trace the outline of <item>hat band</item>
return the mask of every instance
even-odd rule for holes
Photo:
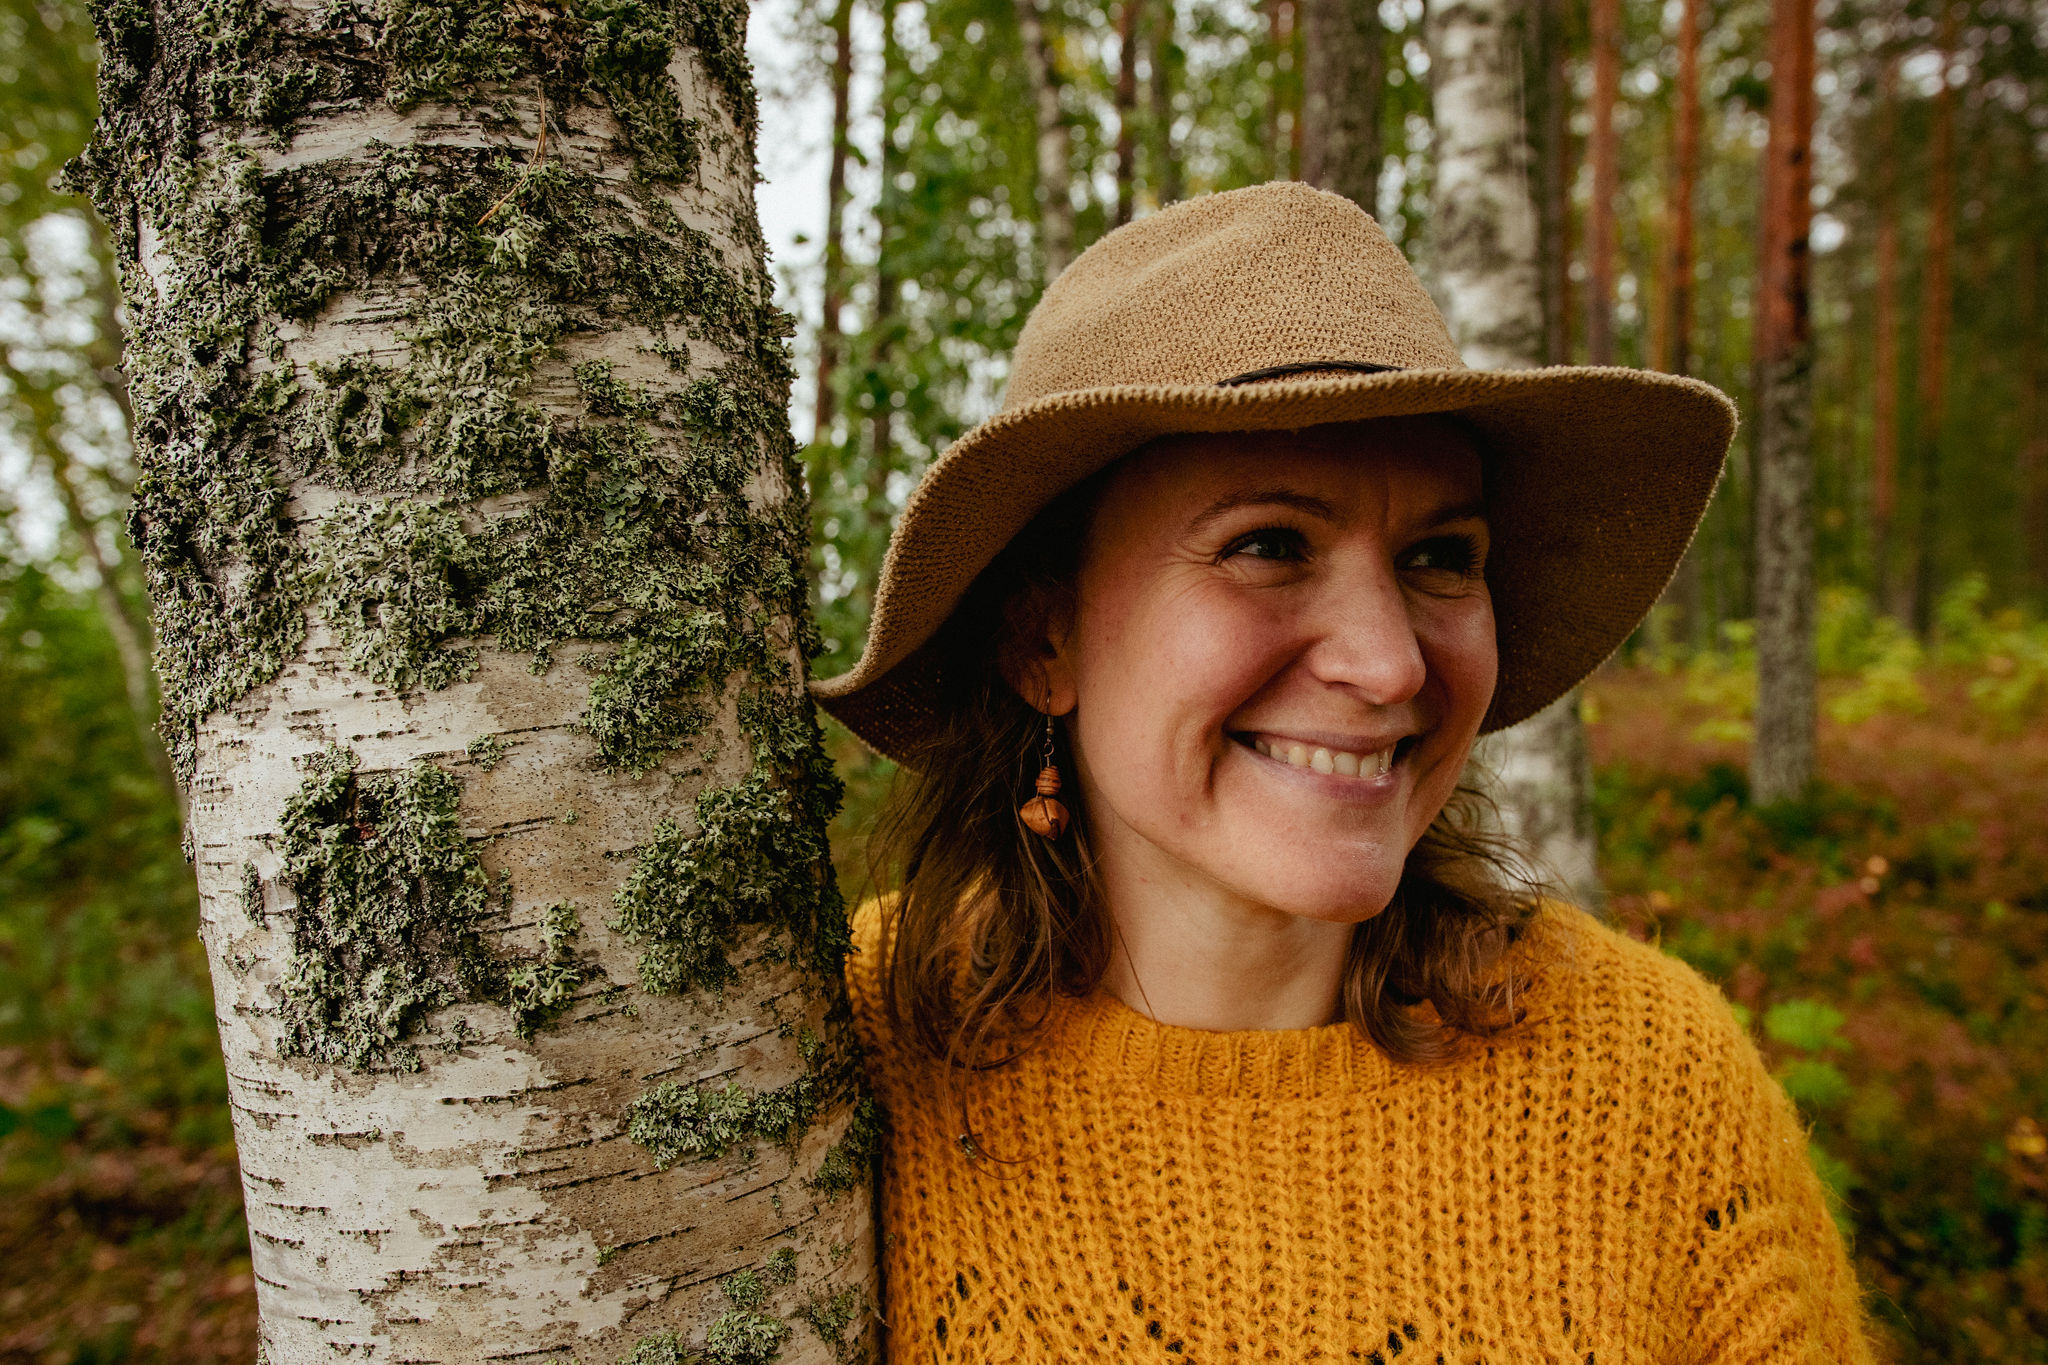
[[[1315,372],[1334,370],[1370,374],[1374,373],[1399,372],[1403,367],[1378,363],[1335,360],[1324,360],[1286,364],[1248,372],[1218,381],[1217,387],[1232,387]]]

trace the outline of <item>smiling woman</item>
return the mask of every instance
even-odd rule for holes
[[[1404,260],[1347,200],[1274,184],[1173,207],[1099,241],[1045,295],[1020,341],[1007,408],[936,463],[896,530],[866,651],[853,672],[816,687],[827,707],[905,770],[876,858],[895,865],[902,891],[860,912],[849,981],[886,1127],[881,1196],[892,1360],[1388,1360],[1831,1362],[1868,1359],[1855,1287],[1792,1113],[1719,994],[1684,967],[1515,882],[1458,781],[1475,738],[1537,711],[1600,663],[1657,597],[1705,505],[1731,432],[1727,401],[1703,384],[1616,370],[1466,371]],[[1071,824],[1026,817],[1026,803],[1056,787]]]

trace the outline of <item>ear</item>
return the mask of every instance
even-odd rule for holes
[[[1071,591],[1031,587],[1019,592],[1005,605],[1005,622],[998,654],[998,667],[1011,688],[1030,706],[1049,715],[1063,715],[1075,709],[1078,700],[1073,657],[1074,604]]]

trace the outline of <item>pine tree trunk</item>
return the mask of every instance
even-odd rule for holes
[[[1881,609],[1895,610],[1892,568],[1900,441],[1898,415],[1900,377],[1898,300],[1900,287],[1899,206],[1896,190],[1897,57],[1886,58],[1879,85],[1879,127],[1876,207],[1872,425],[1871,548],[1874,595]]]
[[[1808,314],[1811,153],[1814,113],[1814,0],[1774,0],[1771,31],[1772,85],[1763,202],[1765,216],[1755,318],[1757,376],[1755,569],[1757,704],[1750,773],[1752,799],[1761,806],[1796,799],[1808,791],[1814,775],[1815,695],[1812,347]]]
[[[192,796],[188,828],[227,1064],[267,1362],[552,1360],[828,1361],[864,1347],[873,1282],[868,1209],[872,1110],[860,1099],[838,970],[847,937],[822,832],[838,797],[804,690],[806,517],[786,412],[792,376],[752,205],[754,97],[738,3],[611,8],[390,4],[373,11],[161,3],[98,5],[102,122],[79,171],[115,234],[125,273],[138,470],[133,526],[154,604],[166,739]]]
[[[1694,199],[1698,175],[1701,110],[1699,94],[1700,0],[1682,0],[1676,47],[1676,72],[1672,116],[1672,162],[1665,209],[1664,285],[1658,325],[1658,367],[1667,373],[1686,374],[1690,369],[1694,278]],[[1693,644],[1701,638],[1701,553],[1697,547],[1688,547],[1662,600],[1676,617],[1676,637]]]
[[[1158,201],[1162,206],[1180,201],[1185,191],[1178,149],[1173,136],[1174,119],[1172,74],[1178,57],[1176,44],[1177,14],[1174,0],[1154,0],[1155,19],[1151,27],[1151,57],[1148,94],[1154,127],[1154,154],[1158,160],[1153,177],[1156,184]]]
[[[1377,213],[1378,185],[1382,161],[1381,121],[1386,83],[1385,39],[1376,0],[1303,0],[1302,21],[1305,56],[1302,105],[1302,176],[1307,182],[1348,197],[1370,213]]]
[[[822,309],[814,419],[814,440],[827,441],[836,415],[836,374],[844,343],[843,320],[846,286],[844,217],[847,197],[846,176],[851,153],[852,0],[837,0],[830,26],[835,46],[830,76],[833,111],[827,190],[827,217],[823,254]]]
[[[1040,240],[1046,284],[1056,278],[1071,260],[1075,250],[1075,218],[1071,195],[1071,134],[1061,106],[1060,82],[1046,21],[1038,0],[1014,0],[1035,114],[1036,136],[1037,202]]]
[[[1586,221],[1588,361],[1596,366],[1615,363],[1614,308],[1616,288],[1617,230],[1615,200],[1619,191],[1619,144],[1615,121],[1619,89],[1620,41],[1620,0],[1590,0],[1593,81],[1589,154],[1592,168],[1592,181]]]
[[[1428,21],[1437,149],[1432,270],[1447,320],[1467,362],[1480,368],[1517,368],[1541,364],[1544,356],[1544,322],[1538,262],[1537,214],[1529,190],[1527,138],[1519,116],[1519,7],[1511,0],[1454,0],[1431,7]],[[1481,741],[1474,754],[1474,777],[1487,784],[1501,810],[1506,830],[1526,840],[1542,872],[1582,905],[1601,903],[1591,811],[1592,775],[1576,690],[1533,719]]]
[[[1136,143],[1133,125],[1137,102],[1138,36],[1143,0],[1123,0],[1119,13],[1119,65],[1115,96],[1115,109],[1117,117],[1116,153],[1116,194],[1114,225],[1120,226],[1131,221],[1134,205]]]
[[[1916,360],[1918,421],[1916,445],[1919,461],[1918,524],[1913,591],[1913,624],[1924,638],[1932,629],[1937,591],[1941,445],[1945,414],[1947,343],[1952,297],[1952,262],[1954,247],[1954,93],[1947,76],[1957,45],[1960,15],[1957,0],[1944,0],[1941,31],[1942,84],[1934,102],[1930,156],[1928,237],[1923,261],[1920,345]]]
[[[1565,66],[1569,49],[1566,0],[1535,0],[1529,11],[1538,29],[1530,54],[1537,68],[1533,85],[1539,110],[1534,152],[1537,161],[1538,237],[1544,323],[1543,362],[1564,365],[1571,360],[1571,279],[1572,235],[1570,217],[1570,95]]]

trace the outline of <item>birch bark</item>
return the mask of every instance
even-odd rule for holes
[[[116,234],[132,325],[128,361],[140,473],[132,522],[154,603],[167,741],[192,799],[188,824],[242,1165],[266,1361],[813,1361],[861,1350],[872,1284],[867,1178],[874,1114],[858,1094],[837,969],[847,936],[822,837],[837,794],[802,687],[812,632],[804,610],[805,512],[788,424],[787,320],[774,309],[752,202],[754,113],[741,4],[707,0],[565,5],[165,1],[98,4],[102,123],[77,171]]]
[[[1071,184],[1071,133],[1061,106],[1060,82],[1053,44],[1039,0],[1014,0],[1036,120],[1036,192],[1041,248],[1047,285],[1061,273],[1074,256],[1075,224]]]
[[[1520,113],[1520,7],[1511,0],[1455,0],[1432,7],[1428,18],[1437,152],[1431,275],[1452,333],[1468,363],[1478,368],[1517,368],[1541,364],[1544,356],[1545,324],[1538,261],[1538,220],[1529,180],[1529,151]],[[1597,907],[1602,899],[1591,813],[1592,779],[1577,691],[1522,724],[1482,740],[1473,753],[1473,774],[1495,797],[1507,832],[1522,841],[1536,860],[1533,871],[1585,906]]]

